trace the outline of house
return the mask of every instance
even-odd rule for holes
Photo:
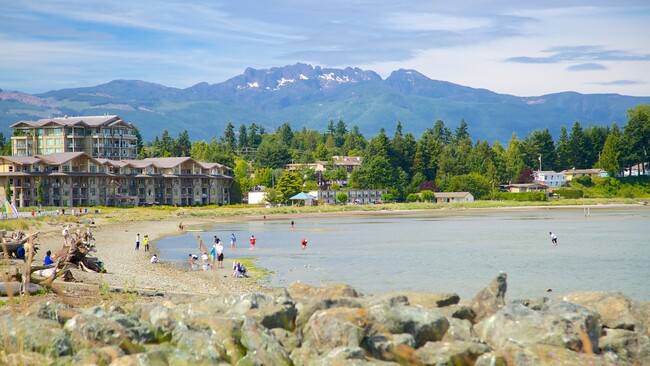
[[[47,154],[74,152],[84,152],[93,158],[104,158],[114,160],[133,159],[137,157],[137,143],[136,128],[131,124],[124,121],[117,115],[100,116],[62,117],[42,119],[35,121],[20,121],[10,126],[14,130],[11,139],[13,156],[33,156]]]
[[[558,173],[554,171],[535,171],[534,174],[534,183],[545,185],[551,188],[561,187],[566,184],[567,178],[563,172]]]
[[[322,190],[309,192],[310,195],[317,197],[317,201],[327,204],[331,204],[338,203],[336,197],[339,192],[344,192],[347,196],[347,203],[360,204],[367,204],[382,203],[382,196],[387,193],[387,189],[345,189],[343,190]]]
[[[514,193],[523,192],[549,192],[549,186],[544,184],[534,183],[522,183],[520,184],[508,184],[501,187],[509,192],[516,192]]]
[[[362,156],[332,156],[333,165],[337,168],[344,168],[349,174],[354,169],[361,166],[362,162]]]
[[[435,192],[434,195],[437,203],[452,203],[473,202],[475,197],[469,192]]]
[[[601,177],[603,173],[606,173],[601,169],[571,169],[569,170],[565,170],[560,173],[565,174],[567,182],[573,180],[571,179],[578,178],[588,176],[592,178],[596,178]]]
[[[217,163],[203,163],[189,157],[177,158],[154,158],[142,160],[124,160],[96,159],[83,152],[66,152],[50,154],[38,155],[33,157],[17,156],[0,156],[0,196],[11,196],[11,202],[18,207],[36,206],[40,204],[47,206],[86,206],[105,205],[128,206],[144,204],[193,205],[220,204],[229,203],[230,188],[233,179],[230,175],[232,169]]]

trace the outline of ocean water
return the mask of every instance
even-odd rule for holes
[[[448,211],[341,216],[331,215],[317,218],[300,216],[232,223],[216,223],[203,231],[162,238],[154,244],[161,259],[185,263],[189,252],[196,253],[196,234],[201,235],[206,244],[212,243],[215,234],[225,243],[225,267],[230,268],[234,257],[255,257],[256,264],[274,272],[263,282],[271,286],[284,286],[297,280],[314,285],[329,283],[348,283],[364,294],[374,294],[400,290],[424,292],[456,292],[464,299],[470,299],[502,271],[508,274],[507,299],[535,298],[548,295],[547,290],[552,289],[552,296],[578,291],[619,291],[639,300],[650,300],[650,207],[609,208],[605,206],[590,208],[587,216],[584,208]],[[229,242],[230,232],[238,237],[237,250],[231,250]],[[559,246],[551,247],[549,231],[559,236]],[[253,234],[257,239],[257,249],[249,250],[248,239]],[[303,237],[309,240],[307,249],[302,251],[300,242]]]

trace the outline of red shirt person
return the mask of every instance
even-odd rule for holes
[[[252,236],[251,234],[251,238],[249,239],[251,247],[251,249],[254,249],[256,244],[256,239],[253,234]]]

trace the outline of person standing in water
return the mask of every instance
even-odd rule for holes
[[[303,238],[301,241],[302,248],[303,250],[306,249],[308,241],[306,238]]]
[[[236,237],[234,233],[231,233],[230,242],[231,240],[231,249],[235,249],[236,247],[236,241],[237,241]]]
[[[557,235],[552,232],[548,233],[550,234],[552,246],[557,246],[558,244],[558,239]]]
[[[250,249],[255,249],[256,241],[256,237],[255,239],[254,235],[251,235],[251,238],[249,239],[251,247]]]

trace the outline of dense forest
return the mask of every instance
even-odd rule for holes
[[[234,168],[236,194],[247,191],[255,185],[281,189],[287,184],[308,190],[318,188],[314,172],[306,169],[297,173],[283,172],[282,166],[291,163],[331,162],[333,156],[363,156],[363,164],[348,176],[345,171],[327,170],[322,178],[327,180],[346,179],[348,188],[378,188],[387,189],[392,200],[404,200],[409,195],[423,190],[440,191],[469,191],[479,198],[486,196],[501,184],[531,182],[533,171],[540,170],[561,171],[567,169],[601,168],[614,178],[625,170],[631,171],[632,166],[639,166],[642,173],[646,172],[650,149],[650,105],[638,105],[628,111],[625,126],[592,126],[585,128],[576,120],[570,128],[563,127],[555,140],[548,129],[532,131],[522,139],[513,133],[508,144],[471,139],[468,125],[463,119],[453,131],[439,119],[419,137],[402,131],[402,124],[398,120],[394,136],[388,136],[383,129],[369,140],[361,134],[357,126],[350,127],[343,121],[330,121],[325,132],[305,129],[293,130],[289,122],[283,124],[275,131],[268,132],[261,126],[254,123],[240,125],[238,129],[230,122],[221,137],[192,142],[186,130],[174,138],[165,130],[151,142],[144,145],[140,152],[142,157],[189,156],[201,161],[218,162]]]

